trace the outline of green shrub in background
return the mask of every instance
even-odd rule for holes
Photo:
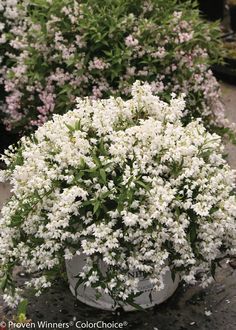
[[[199,13],[191,2],[180,3],[172,0],[129,1],[123,0],[88,0],[84,1],[64,0],[34,0],[27,5],[28,1],[22,0],[20,6],[28,11],[24,21],[17,22],[18,27],[7,35],[12,47],[17,48],[18,54],[10,56],[10,68],[6,70],[4,82],[7,93],[6,104],[3,110],[5,114],[4,123],[8,129],[24,132],[40,126],[55,113],[63,114],[73,107],[77,96],[90,96],[94,98],[108,97],[113,94],[129,98],[132,83],[137,79],[150,82],[154,92],[161,95],[163,99],[167,99],[171,92],[186,94],[187,110],[183,121],[188,122],[197,117],[202,117],[206,126],[217,128],[228,125],[223,113],[223,107],[220,101],[219,87],[209,68],[211,63],[218,61],[220,49],[219,44],[219,30],[216,24],[203,22],[199,17]]]

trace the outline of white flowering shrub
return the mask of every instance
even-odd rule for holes
[[[221,102],[219,86],[209,67],[219,59],[220,50],[219,29],[215,23],[206,23],[200,19],[198,11],[190,1],[160,0],[136,1],[118,0],[62,0],[20,0],[17,9],[26,11],[23,20],[16,20],[14,28],[4,35],[11,47],[10,60],[5,61],[4,87],[7,93],[4,110],[4,122],[7,129],[23,132],[37,128],[52,117],[53,113],[62,114],[74,107],[76,97],[89,96],[93,98],[106,98],[111,95],[129,98],[132,84],[137,80],[150,82],[153,91],[167,101],[171,91],[186,94],[187,105],[190,110],[183,119],[187,123],[197,117],[203,117],[205,126],[226,132],[224,128],[230,126],[224,115],[224,108]]]
[[[235,175],[223,158],[221,141],[218,135],[208,133],[198,120],[185,126],[180,122],[186,111],[183,97],[177,98],[173,94],[169,103],[162,102],[159,97],[152,94],[150,85],[137,82],[132,86],[132,98],[126,101],[118,97],[104,100],[78,99],[76,109],[62,116],[56,115],[36,132],[31,138],[23,138],[16,150],[12,147],[3,156],[8,168],[0,173],[3,180],[10,180],[13,196],[3,208],[0,223],[0,253],[1,273],[6,300],[11,303],[13,297],[17,302],[19,291],[15,291],[12,273],[14,266],[21,265],[30,273],[38,272],[39,276],[28,281],[27,285],[33,287],[39,295],[44,288],[51,286],[53,279],[52,274],[61,274],[65,260],[82,253],[87,256],[86,264],[78,278],[79,282],[92,286],[100,292],[109,293],[116,302],[131,303],[137,291],[138,279],[132,276],[132,272],[140,272],[152,282],[156,291],[163,287],[163,276],[168,269],[188,283],[195,283],[197,273],[201,270],[201,282],[206,285],[211,279],[219,256],[236,252],[236,227]],[[105,274],[99,269],[100,260],[104,261],[108,268]]]

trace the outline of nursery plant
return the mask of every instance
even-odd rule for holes
[[[22,0],[18,6],[26,11],[25,19],[17,23],[15,28],[6,35],[12,47],[18,50],[18,55],[12,54],[6,65],[5,88],[7,92],[4,123],[9,130],[17,130],[23,132],[34,129],[41,125],[55,113],[62,114],[72,108],[77,96],[89,96],[95,99],[116,96],[129,97],[132,84],[137,79],[147,81],[151,84],[153,91],[167,101],[171,92],[186,93],[186,107],[190,110],[182,120],[187,124],[192,118],[201,117],[208,128],[226,131],[229,124],[224,116],[220,95],[219,86],[209,69],[210,65],[219,60],[220,48],[219,29],[216,23],[207,23],[201,20],[195,2],[189,1],[182,3],[171,0],[130,1],[122,0],[88,0],[84,1],[66,0],[36,0],[30,1]],[[18,26],[22,33],[16,37]],[[20,27],[24,23],[24,30]]]
[[[17,46],[17,40],[19,36],[23,33],[23,28],[25,27],[25,23],[20,20],[24,20],[25,11],[23,6],[18,6],[21,1],[17,0],[0,0],[0,60],[0,75],[1,73],[0,82],[0,87],[3,83],[4,72],[7,68],[6,65],[10,66],[11,59],[12,53],[17,54],[18,47]],[[14,34],[15,42],[12,41]]]
[[[11,65],[16,61],[12,61],[12,56],[17,56],[19,53],[17,42],[18,38],[23,35],[25,27],[25,12],[23,6],[19,7],[19,0],[0,0],[0,122],[1,120],[0,127],[1,140],[0,143],[0,152],[2,152],[6,146],[7,146],[15,140],[15,135],[6,132],[2,121],[4,117],[4,111],[3,109],[6,105],[6,93],[4,85],[4,77],[6,73],[6,70],[10,69]],[[14,34],[14,44],[12,41]]]
[[[63,115],[56,115],[29,137],[23,137],[17,147],[10,147],[3,158],[7,166],[6,170],[1,172],[1,179],[9,181],[12,187],[12,197],[3,208],[0,223],[0,258],[2,286],[5,292],[4,298],[11,305],[21,300],[22,289],[16,288],[12,274],[15,266],[22,265],[32,277],[25,283],[25,287],[32,287],[37,295],[53,284],[54,278],[62,274],[66,260],[70,260],[76,255],[85,254],[86,264],[77,276],[78,283],[95,288],[99,294],[109,293],[116,304],[132,304],[137,291],[139,279],[133,276],[133,272],[140,272],[154,284],[153,290],[159,290],[164,287],[163,276],[169,270],[188,283],[196,283],[196,276],[203,285],[207,285],[213,278],[218,259],[236,252],[236,225],[235,174],[222,156],[223,149],[220,136],[207,132],[199,119],[183,126],[182,119],[187,112],[183,95],[177,98],[173,93],[168,103],[153,94],[151,85],[137,82],[132,86],[132,97],[128,100],[112,97],[100,100],[78,99],[75,109]],[[106,263],[108,269],[105,273],[99,268],[101,260]]]

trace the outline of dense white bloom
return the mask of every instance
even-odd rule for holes
[[[4,158],[8,167],[1,175],[1,179],[9,180],[12,186],[13,197],[3,208],[0,223],[0,259],[3,275],[9,273],[8,264],[13,261],[26,267],[29,272],[41,271],[42,276],[32,280],[27,284],[34,287],[38,293],[50,285],[48,271],[59,271],[63,259],[70,259],[76,254],[84,253],[88,257],[81,276],[86,286],[92,285],[111,294],[116,301],[128,299],[132,293],[137,292],[138,280],[133,274],[141,272],[142,276],[149,277],[156,290],[163,288],[163,276],[169,268],[179,273],[186,282],[196,283],[195,275],[201,270],[203,286],[212,280],[211,271],[213,263],[223,253],[236,253],[236,229],[235,175],[221,155],[223,149],[218,135],[208,133],[198,120],[185,126],[180,122],[185,109],[184,96],[178,98],[173,94],[169,105],[154,96],[149,85],[136,82],[132,89],[132,98],[126,102],[119,98],[96,101],[89,99],[78,99],[77,108],[63,116],[55,115],[53,121],[48,122],[36,132],[32,138],[24,138],[18,150],[10,149]],[[99,270],[101,259],[108,265],[106,275]]]

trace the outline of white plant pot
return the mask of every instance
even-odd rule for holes
[[[75,289],[78,278],[74,278],[81,272],[86,260],[86,256],[82,254],[74,256],[71,260],[67,260],[66,263],[67,273],[70,289],[74,296],[76,295],[77,299],[86,304],[90,306],[104,310],[108,310],[111,311],[116,309],[113,299],[109,295],[105,293],[98,299],[96,299],[96,290],[91,287],[85,287],[82,283],[77,289],[77,295],[75,293]],[[153,286],[148,279],[140,278],[139,287],[139,291],[144,292],[133,301],[140,306],[145,309],[161,303],[168,299],[175,291],[177,289],[179,282],[177,275],[174,283],[169,270],[164,276],[164,289],[157,291],[152,290]],[[136,309],[130,305],[125,304],[122,306],[125,311],[133,311]],[[101,271],[106,271],[106,266],[104,262],[101,262],[100,267]],[[150,301],[150,292],[152,296],[152,301]]]

